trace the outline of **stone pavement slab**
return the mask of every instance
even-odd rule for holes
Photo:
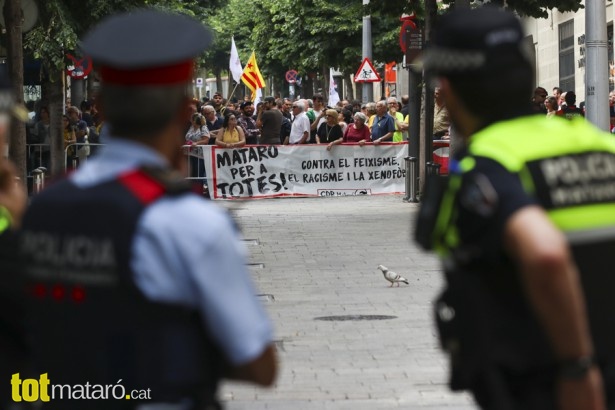
[[[223,383],[221,397],[229,410],[258,409],[323,409],[327,410],[396,409],[453,409],[464,410],[476,408],[468,395],[452,393],[447,389],[447,362],[438,349],[432,318],[432,302],[442,284],[437,259],[419,250],[410,240],[411,224],[418,208],[416,204],[404,203],[399,195],[322,198],[295,198],[226,202],[220,204],[231,209],[247,241],[254,280],[266,307],[275,324],[281,370],[275,388],[262,389],[239,383]],[[380,263],[408,278],[410,284],[392,288],[376,268]],[[334,315],[371,315],[394,316],[389,320],[329,321],[315,319]]]

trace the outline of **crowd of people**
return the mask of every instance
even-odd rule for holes
[[[576,93],[573,91],[564,91],[559,87],[554,87],[550,96],[545,88],[539,86],[534,90],[534,94],[532,98],[532,107],[534,112],[544,114],[548,117],[552,117],[556,116],[571,119],[581,117],[585,117],[585,105],[582,101],[577,108],[576,103]],[[615,119],[615,115],[611,114],[612,119]],[[612,105],[611,106],[611,113],[613,113]],[[612,103],[611,98],[609,103]]]
[[[79,107],[71,105],[71,99],[67,99],[62,120],[63,149],[66,153],[66,169],[75,168],[79,163],[84,161],[87,157],[96,151],[96,146],[91,144],[99,144],[101,129],[103,125],[102,117],[97,110],[93,101],[87,100],[82,101]],[[29,172],[41,166],[50,170],[50,149],[51,145],[50,122],[50,115],[48,106],[43,104],[39,101],[29,101],[27,105],[28,111],[28,120],[26,124],[27,160]]]
[[[397,143],[408,140],[409,117],[408,112],[408,96],[404,95],[399,102],[393,95],[376,102],[362,103],[356,100],[341,100],[334,107],[326,106],[324,96],[316,93],[309,99],[296,99],[267,97],[255,105],[247,96],[242,102],[226,101],[220,93],[215,93],[212,98],[194,99],[191,107],[195,116],[200,114],[208,120],[200,126],[201,133],[208,138],[200,140],[201,144],[216,145],[223,148],[231,148],[245,145],[265,144],[269,145],[326,144],[328,149],[343,143],[355,143],[359,144],[389,142]],[[448,139],[450,123],[447,111],[441,99],[436,94],[434,126],[434,139]],[[228,123],[239,131],[237,137],[229,140],[225,119],[228,115],[234,117],[237,121]],[[188,145],[195,143],[194,138],[195,129],[192,124],[186,125],[186,141]]]

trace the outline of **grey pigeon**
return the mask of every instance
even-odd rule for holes
[[[384,278],[390,282],[391,282],[391,288],[396,282],[398,287],[400,286],[399,283],[401,282],[405,283],[409,285],[409,281],[405,278],[398,274],[392,271],[391,271],[386,267],[382,265],[378,265],[378,269],[382,271]]]

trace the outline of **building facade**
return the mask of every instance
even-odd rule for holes
[[[530,45],[535,56],[536,86],[543,86],[551,95],[553,87],[559,86],[565,91],[574,90],[577,96],[577,104],[585,100],[585,64],[586,60],[585,45],[585,9],[575,12],[561,13],[556,10],[548,11],[549,16],[545,19],[523,18],[524,26],[527,36],[528,45]],[[615,15],[615,8],[611,1],[605,1],[606,7],[609,72],[609,90],[612,91],[615,87],[615,66],[613,46],[613,23]]]

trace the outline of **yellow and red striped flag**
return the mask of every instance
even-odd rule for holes
[[[265,83],[263,78],[258,68],[255,57],[255,52],[253,52],[250,57],[243,71],[241,78],[242,82],[251,90],[253,95],[255,94],[256,90],[265,87]]]

